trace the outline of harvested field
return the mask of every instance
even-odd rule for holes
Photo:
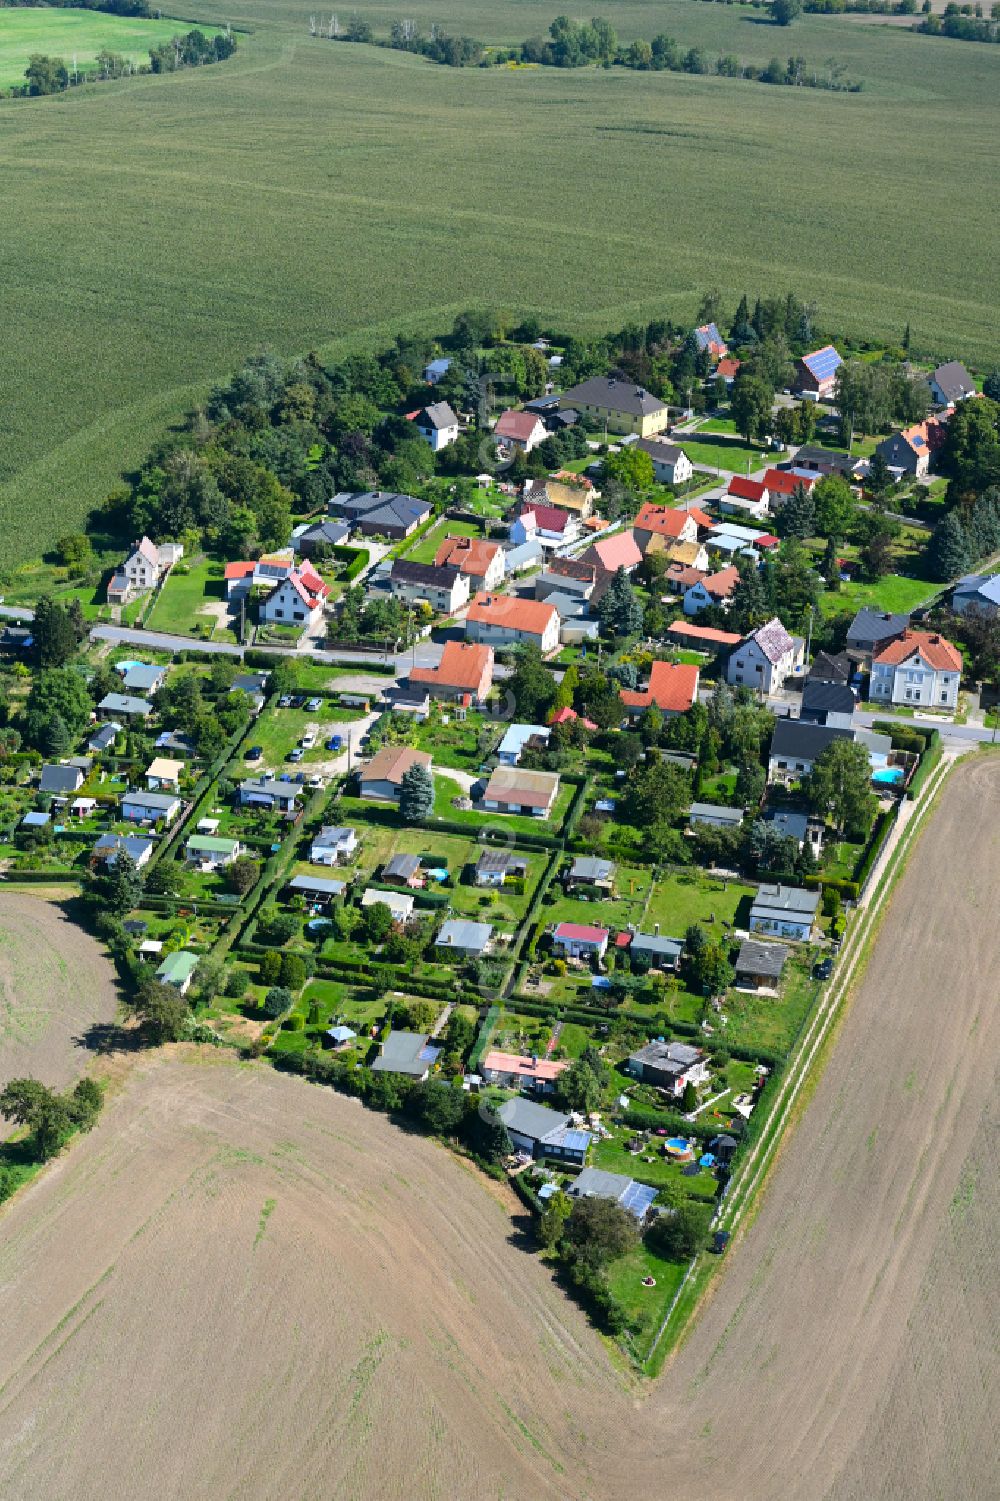
[[[59,1089],[68,1085],[80,1074],[88,1055],[83,1039],[89,1026],[113,1021],[118,1007],[114,968],[101,947],[68,917],[59,900],[23,892],[0,891],[0,1084],[28,1073]],[[0,1119],[0,1139],[15,1129]]]
[[[348,1100],[273,1073],[194,1053],[142,1061],[96,1131],[3,1213],[0,1260],[0,1493],[24,1501],[89,1501],[113,1492],[135,1498],[407,1498],[656,1501],[669,1491],[694,1501],[985,1501],[996,1494],[997,1181],[995,1152],[1000,932],[993,918],[1000,849],[983,816],[1000,807],[1000,761],[981,759],[958,769],[897,890],[869,967],[814,1096],[782,1155],[760,1212],[685,1346],[657,1385],[633,1384],[509,1228],[506,1207],[460,1162]]]

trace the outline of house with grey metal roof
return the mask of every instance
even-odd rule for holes
[[[342,861],[348,861],[354,853],[358,844],[357,831],[351,827],[324,826],[313,838],[310,847],[310,861],[315,864],[334,865]]]
[[[421,860],[416,854],[400,853],[391,857],[386,863],[383,870],[383,879],[391,882],[413,887],[421,886],[423,882],[420,876]]]
[[[102,861],[109,865],[114,865],[121,854],[128,854],[138,868],[142,868],[151,857],[155,842],[153,839],[110,833],[100,836],[93,847],[91,854],[91,863]]]
[[[174,793],[149,792],[142,789],[136,789],[126,793],[123,797],[121,805],[121,817],[128,822],[157,824],[161,822],[169,826],[182,807],[181,799]]]
[[[347,888],[347,882],[334,878],[321,877],[307,873],[294,876],[288,883],[288,890],[294,894],[298,894],[315,903],[325,904],[343,895]]]
[[[909,615],[905,613],[884,613],[865,607],[858,610],[847,631],[846,646],[848,650],[870,657],[872,653],[903,634],[909,625]]]
[[[708,1078],[708,1056],[700,1049],[688,1044],[656,1039],[630,1054],[625,1068],[632,1077],[661,1089],[676,1097],[682,1095],[687,1084],[699,1085]]]
[[[735,828],[742,824],[745,812],[744,808],[738,808],[701,802],[693,802],[689,810],[688,822],[691,827],[699,825],[722,828]]]
[[[613,861],[597,857],[577,856],[566,874],[564,882],[567,890],[579,885],[594,887],[609,893],[612,889],[616,867]]]
[[[526,858],[515,855],[506,850],[494,849],[484,849],[479,856],[475,868],[475,885],[482,887],[502,887],[508,877],[522,878],[527,874],[528,862]]]
[[[39,788],[41,792],[63,795],[77,791],[85,779],[82,768],[69,764],[50,764],[43,765],[40,775]]]
[[[506,1127],[514,1149],[536,1158],[551,1157],[559,1160],[582,1164],[592,1139],[590,1132],[574,1128],[569,1116],[553,1110],[520,1095],[504,1101],[498,1108],[497,1115]]]
[[[435,947],[456,952],[467,958],[479,958],[488,951],[492,938],[492,926],[487,923],[482,923],[461,919],[450,919],[443,924],[435,941]]]
[[[753,933],[762,933],[803,941],[809,941],[815,921],[820,900],[820,892],[778,884],[761,883],[751,909],[748,929]]]
[[[991,575],[971,574],[964,577],[955,586],[952,597],[952,610],[957,615],[975,613],[991,619],[995,618],[1000,608],[1000,572]]]
[[[427,1078],[431,1068],[436,1062],[443,1049],[430,1043],[428,1034],[392,1030],[382,1046],[381,1052],[372,1064],[373,1071],[400,1074],[422,1081]]]
[[[739,988],[758,990],[776,990],[784,965],[790,951],[784,944],[764,943],[751,939],[745,939],[741,945],[735,965],[736,983]]]
[[[146,719],[153,711],[153,704],[145,699],[125,694],[108,693],[97,706],[97,713],[111,719],[119,715],[135,719]]]
[[[238,787],[238,800],[242,806],[261,806],[267,808],[276,808],[287,815],[295,813],[297,801],[302,791],[301,785],[267,776],[263,774],[259,777],[244,779]]]
[[[109,721],[97,729],[90,737],[87,743],[88,749],[98,754],[110,751],[122,729],[122,725],[114,721]]]
[[[655,1187],[639,1183],[625,1175],[587,1166],[568,1186],[567,1191],[570,1196],[576,1198],[596,1197],[608,1199],[635,1216],[642,1223],[658,1192]]]
[[[651,969],[675,971],[678,969],[683,950],[683,941],[656,933],[635,932],[627,948],[630,955],[649,956]]]
[[[122,676],[123,686],[127,692],[141,696],[155,693],[164,681],[167,671],[166,667],[138,662],[129,666]]]
[[[956,404],[976,394],[975,382],[964,366],[959,361],[949,361],[936,368],[927,379],[933,403],[939,406],[947,406]]]

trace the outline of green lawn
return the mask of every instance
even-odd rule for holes
[[[340,733],[346,742],[346,726],[359,720],[358,709],[341,709],[324,700],[319,710],[311,712],[304,709],[282,708],[273,703],[255,721],[247,738],[245,748],[260,745],[263,750],[262,762],[250,763],[239,761],[235,764],[241,773],[256,774],[265,766],[272,770],[286,770],[283,764],[288,754],[298,743],[308,726],[319,727],[317,742],[313,748],[304,752],[300,767],[305,770],[311,763],[329,760],[338,754],[327,749],[325,742],[333,733]]]
[[[614,892],[611,897],[588,900],[564,891],[560,880],[553,881],[543,900],[540,915],[546,924],[563,922],[590,923],[619,928],[623,928],[630,923],[640,927],[652,883],[651,871],[635,867],[618,866],[615,873]]]
[[[433,564],[437,551],[448,536],[482,536],[482,528],[471,522],[450,520],[443,518],[427,532],[421,538],[414,548],[404,552],[407,560],[413,562]]]
[[[811,1008],[821,987],[819,983],[811,978],[810,970],[815,951],[807,950],[802,953],[797,952],[786,964],[780,992],[777,997],[758,996],[733,990],[728,993],[724,1009],[726,1024],[718,1029],[720,1042],[785,1052],[790,1048],[806,1015]]]
[[[742,883],[711,878],[697,871],[673,874],[657,882],[646,915],[647,928],[659,921],[662,933],[682,939],[688,925],[697,921],[705,924],[710,930],[722,923],[733,923],[738,915],[744,924],[755,889]]]
[[[769,463],[772,456],[762,450],[745,446],[742,442],[721,434],[717,436],[699,431],[697,437],[690,438],[684,434],[677,435],[676,440],[693,464],[725,469],[745,474],[749,462],[750,469],[755,470]]]
[[[63,57],[70,68],[75,57],[81,73],[94,71],[94,61],[101,50],[108,49],[133,61],[148,65],[150,49],[191,28],[190,23],[168,19],[158,20],[112,15],[86,10],[13,8],[5,11],[0,21],[0,89],[22,83],[30,55],[36,53]],[[208,35],[216,34],[219,27],[201,26]]]
[[[229,613],[221,608],[225,601],[224,564],[204,558],[192,564],[181,563],[172,570],[157,599],[147,623],[150,630],[179,634],[211,636],[215,640],[235,641],[236,637],[228,627]]]
[[[590,1159],[591,1165],[623,1174],[658,1188],[671,1184],[680,1186],[688,1196],[705,1200],[714,1199],[718,1184],[709,1170],[703,1170],[696,1176],[684,1177],[681,1164],[663,1155],[661,1147],[662,1138],[651,1136],[639,1155],[625,1151],[625,1143],[635,1137],[635,1131],[628,1127],[614,1127],[612,1138],[600,1140],[591,1148]]]
[[[558,833],[577,788],[574,784],[564,782],[560,784],[551,815],[547,820],[524,815],[507,815],[474,809],[463,810],[452,806],[452,799],[464,795],[462,788],[442,771],[435,767],[435,801],[432,816],[481,828],[489,827],[509,830],[512,835],[531,834],[550,835]]]
[[[639,1326],[630,1342],[639,1360],[644,1360],[687,1270],[687,1264],[663,1261],[641,1241],[633,1250],[609,1265],[607,1276],[610,1288],[616,1299]],[[655,1278],[655,1286],[651,1288],[643,1285],[643,1277]]]
[[[421,723],[414,722],[407,716],[397,716],[408,720],[404,727],[403,742],[431,753],[436,766],[450,766],[472,774],[476,774],[503,734],[504,724],[487,715],[470,711],[464,720],[457,718],[454,712],[434,707],[429,718]]]
[[[825,590],[821,597],[821,608],[825,615],[852,613],[863,607],[868,607],[887,613],[909,613],[941,590],[941,585],[921,579],[891,574],[875,583],[844,583],[835,591]]]

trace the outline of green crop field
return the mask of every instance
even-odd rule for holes
[[[81,72],[89,69],[102,49],[108,49],[133,61],[148,64],[150,49],[191,28],[180,21],[167,19],[158,20],[116,16],[88,10],[38,8],[0,9],[0,90],[22,84],[30,55],[36,53],[62,57],[71,72],[74,58]],[[215,28],[205,27],[210,35]]]
[[[991,364],[998,347],[994,254],[995,155],[1000,98],[1000,49],[925,37],[844,17],[805,16],[781,32],[748,9],[680,0],[624,0],[612,13],[622,39],[667,30],[682,44],[760,62],[792,51],[821,66],[833,55],[866,87],[853,96],[670,73],[445,68],[404,54],[310,38],[307,9],[286,0],[245,0],[234,13],[213,0],[189,0],[191,18],[245,28],[236,57],[207,69],[88,86],[54,98],[0,101],[0,192],[5,210],[0,255],[2,438],[0,442],[0,564],[26,557],[83,517],[174,417],[249,353],[266,346],[285,356],[385,342],[399,329],[447,329],[456,313],[474,304],[537,312],[558,325],[586,332],[657,314],[691,318],[704,287],[718,284],[727,296],[793,290],[816,301],[825,327],[897,337],[909,320],[916,349]],[[543,31],[560,7],[418,0],[405,13],[497,44]],[[384,3],[358,7],[382,31],[399,10]]]

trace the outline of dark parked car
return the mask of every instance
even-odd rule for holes
[[[834,967],[834,962],[832,958],[827,957],[816,964],[814,968],[814,977],[824,981],[829,979],[832,975]]]
[[[261,759],[263,755],[263,746],[256,745],[249,748],[245,755],[245,759],[249,761],[257,761]]]
[[[723,1254],[728,1244],[730,1237],[730,1232],[723,1230],[717,1230],[713,1235],[711,1248],[713,1253],[719,1255]]]

